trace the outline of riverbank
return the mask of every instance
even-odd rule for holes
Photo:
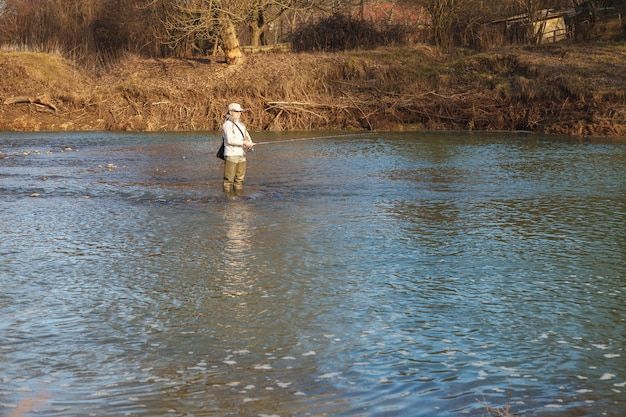
[[[141,131],[211,131],[220,129],[224,110],[229,101],[237,101],[250,111],[244,117],[251,130],[445,130],[524,131],[578,135],[626,136],[626,42],[577,43],[564,42],[539,47],[517,48],[479,53],[462,50],[446,52],[428,45],[335,53],[291,53],[273,52],[249,55],[242,66],[226,66],[221,57],[200,59],[145,59],[129,55],[105,73],[95,74],[82,70],[58,55],[29,52],[0,52],[0,129],[6,131],[81,131],[104,130]]]

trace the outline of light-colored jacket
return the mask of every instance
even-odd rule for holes
[[[252,143],[251,138],[244,124],[229,117],[228,116],[222,127],[222,137],[224,141],[225,148],[224,153],[226,157],[231,156],[245,156],[244,147],[244,143]]]

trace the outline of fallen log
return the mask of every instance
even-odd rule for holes
[[[52,103],[39,98],[32,99],[32,98],[25,96],[18,96],[14,97],[7,98],[4,102],[5,105],[18,104],[34,104],[40,106],[42,106],[55,112],[59,109]]]

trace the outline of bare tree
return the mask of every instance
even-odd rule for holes
[[[462,0],[419,0],[421,5],[430,13],[432,22],[433,39],[438,46],[447,47],[452,46],[453,40],[453,34],[452,30],[460,15],[465,2]]]
[[[287,11],[296,11],[301,12],[314,9],[319,1],[313,0],[256,0],[251,3],[250,13],[245,20],[250,30],[250,41],[252,46],[258,46],[264,43],[263,37],[269,26],[280,19]]]
[[[159,0],[166,11],[166,16],[163,21],[168,35],[167,42],[174,47],[184,42],[195,44],[204,41],[216,46],[218,42],[222,47],[226,58],[226,62],[230,64],[237,64],[243,61],[244,57],[236,28],[241,25],[247,25],[250,29],[252,46],[259,46],[262,42],[262,38],[269,25],[277,20],[288,10],[300,10],[313,7],[317,0],[191,0],[183,2],[174,0]]]

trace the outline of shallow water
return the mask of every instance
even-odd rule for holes
[[[495,134],[365,134],[285,142],[315,134],[256,134],[255,141],[269,141],[250,154],[245,194],[227,199],[220,190],[221,161],[213,157],[220,138],[196,134],[0,133],[0,232],[0,416],[427,416],[488,415],[490,407],[509,407],[518,416],[620,416],[626,414],[626,145],[602,141],[584,141],[553,137]]]

